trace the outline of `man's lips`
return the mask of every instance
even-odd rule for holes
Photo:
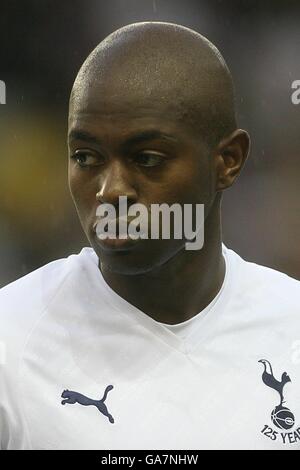
[[[115,238],[119,239],[119,230],[121,225],[122,235],[124,239],[131,238],[136,238],[131,236],[128,232],[129,226],[133,227],[133,226],[137,227],[137,238],[141,237],[142,233],[144,234],[145,232],[140,231],[139,223],[134,223],[135,218],[130,219],[126,218],[110,219],[108,225],[106,225],[105,230],[100,230],[100,228],[97,229],[98,225],[102,219],[97,217],[93,225],[93,230],[97,235],[100,240],[99,234],[107,236],[110,238]]]
[[[135,237],[131,236],[128,232],[128,228],[133,219],[129,219],[127,218],[122,220],[123,224],[122,229],[125,230],[125,234],[123,231],[122,234],[123,238],[119,238],[120,219],[111,219],[107,229],[111,227],[112,231],[105,230],[103,231],[97,230],[97,225],[101,219],[98,218],[93,225],[93,230],[96,235],[97,242],[103,249],[112,250],[125,250],[136,245],[141,239],[141,235],[139,234]],[[99,238],[103,234],[106,238]],[[139,233],[139,227],[137,231]]]

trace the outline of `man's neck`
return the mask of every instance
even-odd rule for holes
[[[225,274],[225,261],[222,255],[222,245],[219,213],[211,217],[217,220],[206,220],[205,239],[204,247],[200,250],[191,251],[183,249],[167,262],[154,270],[146,273],[134,275],[126,275],[108,271],[99,262],[99,267],[106,282],[118,295],[157,321],[168,324],[176,324],[188,320],[200,312],[212,301],[219,291],[223,283]]]

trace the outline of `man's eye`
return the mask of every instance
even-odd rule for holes
[[[158,165],[162,163],[164,159],[164,157],[160,154],[153,152],[144,152],[144,153],[137,154],[139,155],[135,158],[135,160],[139,165],[147,167],[153,167]]]
[[[93,166],[101,164],[101,160],[96,156],[88,152],[83,151],[74,152],[76,153],[71,156],[72,160],[73,159],[77,162],[80,167],[84,167]]]

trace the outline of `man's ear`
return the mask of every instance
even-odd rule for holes
[[[221,191],[231,186],[240,173],[249,153],[250,145],[250,139],[249,134],[244,130],[238,129],[225,138],[220,142],[215,150],[215,154],[216,184],[216,191]]]

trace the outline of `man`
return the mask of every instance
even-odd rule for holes
[[[300,448],[300,403],[297,397],[300,385],[300,366],[295,346],[300,337],[299,304],[299,282],[271,269],[246,262],[222,244],[220,213],[222,191],[231,186],[241,171],[249,150],[249,135],[237,128],[231,75],[220,53],[209,41],[194,31],[179,25],[157,22],[131,24],[111,34],[90,54],[78,74],[71,94],[69,120],[69,186],[84,230],[91,246],[80,253],[48,264],[1,290],[1,337],[3,349],[0,395],[1,445],[4,449],[265,449]],[[169,239],[162,237],[161,226],[158,239],[111,236],[102,240],[98,227],[104,216],[97,211],[104,207],[116,208],[117,229],[121,225],[120,198],[125,196],[129,207],[139,204],[146,206],[151,224],[150,207],[155,204],[204,206],[204,243],[201,249],[186,249],[187,237],[175,238],[175,223]],[[127,226],[133,217],[124,219]]]

